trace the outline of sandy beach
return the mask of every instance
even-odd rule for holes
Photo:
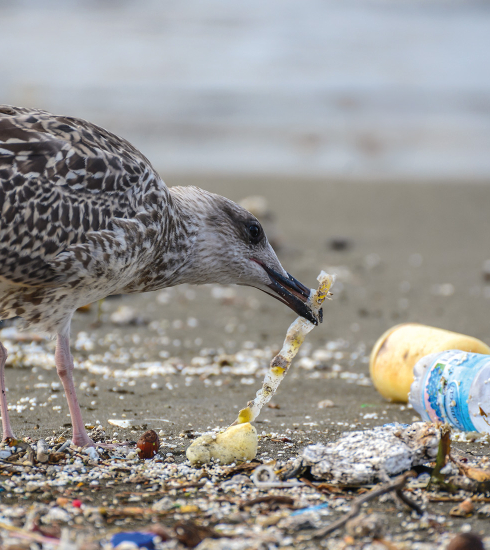
[[[341,433],[394,422],[411,423],[419,418],[403,404],[388,403],[376,391],[369,380],[368,357],[375,340],[388,328],[402,322],[413,321],[457,331],[490,341],[488,317],[490,286],[484,277],[483,264],[488,257],[490,187],[471,184],[351,184],[319,181],[245,179],[195,181],[174,179],[167,184],[195,184],[237,200],[256,194],[265,197],[274,216],[274,233],[283,266],[304,283],[313,287],[320,269],[337,275],[333,299],[324,306],[324,323],[311,333],[274,399],[274,408],[265,408],[255,426],[264,437],[257,457],[266,461],[297,456],[306,444],[335,440]],[[72,337],[76,367],[75,377],[85,422],[105,429],[106,439],[136,440],[145,429],[155,429],[162,437],[162,457],[178,463],[185,461],[185,450],[194,434],[229,425],[260,386],[269,361],[280,346],[294,314],[284,306],[252,288],[211,286],[185,287],[137,296],[118,296],[105,300],[98,324],[96,304],[86,313],[75,314]],[[19,438],[71,437],[68,410],[53,364],[53,341],[27,343],[9,339],[8,326],[1,337],[11,352],[6,375],[13,427]],[[465,523],[478,532],[490,534],[487,520],[476,514],[468,518],[453,518],[442,532],[458,531]],[[97,503],[107,505],[121,489],[117,484],[111,488],[81,488],[80,499],[85,495]],[[39,493],[3,492],[0,501],[21,507],[40,498]],[[476,455],[488,455],[488,444],[455,445]],[[431,513],[446,514],[455,503],[428,503]],[[390,533],[403,532],[399,516],[390,517]],[[131,420],[132,429],[110,425],[109,420]],[[292,443],[285,445],[267,434],[286,434]],[[62,487],[43,498],[50,503],[67,489]],[[334,407],[318,408],[319,401],[330,399]],[[140,528],[142,523],[133,519],[123,525]],[[420,540],[434,540],[434,536],[424,533]],[[123,488],[132,491],[131,483]]]

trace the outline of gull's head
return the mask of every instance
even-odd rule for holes
[[[309,302],[310,290],[284,270],[268,240],[260,223],[251,213],[227,198],[192,187],[174,187],[170,189],[179,209],[186,219],[186,225],[193,227],[192,235],[193,243],[186,264],[180,274],[179,281],[194,284],[216,283],[245,285],[257,288],[272,296],[285,304],[298,314],[316,325],[321,321],[321,310],[317,315],[311,308]]]

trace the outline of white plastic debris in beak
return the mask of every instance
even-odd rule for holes
[[[289,328],[281,351],[271,361],[270,368],[264,380],[262,388],[258,391],[254,400],[249,402],[246,407],[240,411],[237,420],[225,431],[217,435],[206,434],[197,439],[187,450],[186,455],[192,465],[208,463],[213,459],[218,460],[224,465],[239,460],[252,460],[256,456],[258,440],[255,428],[250,424],[259,414],[264,405],[268,402],[274,394],[308,333],[316,326],[302,317],[298,317]],[[334,277],[322,271],[318,277],[319,285],[318,290],[312,290],[309,299],[309,304],[314,313],[318,312],[326,298],[330,295],[329,291],[334,282]]]
[[[290,326],[287,332],[281,351],[272,359],[269,370],[265,377],[262,387],[257,393],[255,399],[247,404],[247,407],[241,410],[236,421],[232,425],[251,422],[257,418],[264,405],[268,403],[274,394],[305,339],[306,335],[316,326],[302,317],[298,317]],[[315,314],[319,311],[325,300],[330,294],[330,289],[334,283],[335,277],[322,271],[317,278],[319,285],[317,290],[311,290],[309,301],[310,306]]]

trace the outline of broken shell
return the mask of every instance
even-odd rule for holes
[[[458,504],[458,505],[451,509],[450,514],[453,517],[467,517],[472,514],[474,510],[474,506],[473,502],[469,497],[463,501]]]
[[[319,402],[318,402],[317,406],[319,409],[330,408],[335,406],[334,402],[332,400],[326,399]]]
[[[49,453],[50,455],[49,448],[47,443],[44,439],[40,439],[37,443],[37,450],[36,455],[37,461],[41,463],[45,463],[48,462],[49,458]]]
[[[187,450],[186,455],[192,465],[204,464],[209,463],[212,459],[218,460],[223,464],[229,464],[233,462],[251,460],[256,457],[258,441],[256,429],[249,423],[242,423],[230,427],[224,432],[217,435],[206,434],[195,440]]]
[[[157,453],[159,449],[160,444],[158,436],[155,431],[149,430],[142,435],[139,439],[137,443],[137,447],[139,450],[139,457],[142,459],[150,459],[154,457]]]
[[[131,420],[123,419],[109,419],[108,422],[111,425],[116,426],[122,428],[129,428],[133,425]]]

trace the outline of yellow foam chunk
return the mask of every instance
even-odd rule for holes
[[[187,450],[186,455],[192,465],[200,465],[209,463],[212,459],[219,460],[221,464],[229,464],[235,462],[241,462],[254,459],[257,453],[258,439],[256,429],[248,422],[235,425],[230,427],[222,433],[216,435],[206,434],[195,440]]]

